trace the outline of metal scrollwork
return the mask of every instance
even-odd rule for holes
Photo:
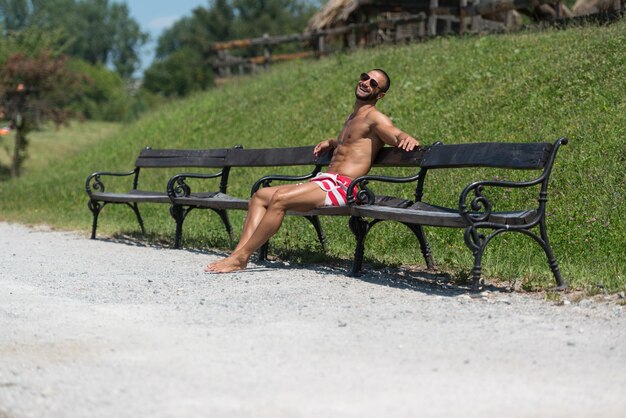
[[[89,200],[88,205],[88,207],[92,213],[97,213],[101,210],[102,206],[98,202],[93,200]]]
[[[176,185],[173,189],[174,195],[176,197],[188,197],[191,193],[191,189],[187,183],[186,185],[185,179],[186,181],[186,177],[179,177],[176,181]]]
[[[100,175],[96,175],[95,177],[94,175],[92,186],[93,190],[103,192],[105,191],[105,187],[101,180],[101,179]]]
[[[363,180],[360,185],[360,189],[357,193],[356,197],[358,203],[372,205],[375,201],[375,195],[367,186],[368,182],[367,180]]]
[[[480,250],[485,244],[486,236],[478,231],[478,230],[474,225],[468,227],[465,231],[464,238],[466,245],[474,251]]]
[[[475,222],[482,222],[487,220],[490,216],[492,212],[492,204],[486,196],[482,195],[484,188],[481,184],[474,189],[475,198],[472,200],[470,205],[473,211],[480,212],[469,214]]]

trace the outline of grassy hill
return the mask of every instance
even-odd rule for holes
[[[337,134],[352,107],[354,86],[360,73],[375,67],[383,68],[392,76],[392,88],[378,106],[401,128],[419,137],[424,144],[490,141],[535,142],[569,136],[570,142],[558,155],[550,193],[548,225],[551,240],[565,278],[574,286],[591,292],[624,290],[626,283],[626,204],[625,153],[626,121],[626,20],[608,26],[575,28],[492,36],[436,39],[425,43],[354,52],[316,61],[295,62],[278,66],[259,76],[241,78],[219,89],[169,104],[97,143],[80,148],[69,158],[32,169],[23,179],[0,182],[0,219],[29,223],[48,223],[61,228],[88,231],[91,219],[83,183],[88,173],[98,170],[130,170],[137,152],[144,146],[182,148],[229,147],[241,143],[247,148],[309,145]],[[528,289],[552,286],[552,278],[540,248],[525,236],[503,236],[493,242],[484,259],[484,272],[489,278],[514,281]],[[279,256],[310,260],[351,259],[354,242],[344,219],[323,219],[330,239],[330,255],[320,255],[309,223],[300,219],[290,219],[273,241],[273,252]],[[420,264],[422,260],[413,237],[402,225],[382,224],[371,233],[366,254],[370,262],[392,264]],[[471,258],[459,230],[426,229],[439,266],[463,278],[471,267]],[[216,216],[200,210],[189,215],[184,242],[189,246],[226,248],[230,245]],[[433,174],[427,200],[454,204],[462,187],[474,176],[462,170]],[[127,207],[107,207],[100,219],[101,233],[135,233],[138,229]],[[143,212],[151,239],[172,239],[174,227],[165,206],[145,206]],[[229,193],[247,196],[251,182],[268,171],[240,170],[232,172]],[[169,172],[155,177],[152,187],[162,189]],[[235,230],[240,230],[244,214],[233,214]],[[396,189],[410,198],[411,190]],[[501,173],[511,179],[521,173]]]

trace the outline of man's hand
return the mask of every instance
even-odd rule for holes
[[[420,145],[419,141],[407,134],[405,134],[406,136],[405,138],[401,139],[397,145],[397,147],[405,150],[406,151],[412,151],[412,150]]]
[[[334,144],[335,140],[333,139],[328,139],[319,143],[318,143],[314,149],[313,153],[316,157],[331,149],[333,149],[337,146]]]

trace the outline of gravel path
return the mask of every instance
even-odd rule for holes
[[[425,285],[425,278],[380,271],[353,280],[336,268],[275,263],[232,274],[206,275],[201,267],[221,254],[166,249],[108,240],[88,240],[85,235],[0,223],[0,418],[45,417],[299,417],[622,417],[626,415],[626,324],[622,307],[614,301],[586,300],[557,306],[538,295],[494,292],[471,296],[462,290]]]

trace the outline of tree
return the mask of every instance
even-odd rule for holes
[[[265,33],[282,34],[302,31],[316,7],[308,0],[213,0],[207,8],[201,7],[194,9],[191,16],[182,18],[159,37],[156,53],[156,59],[144,74],[144,86],[151,91],[166,94],[181,93],[208,87],[213,78],[211,60],[214,53],[211,46],[215,42],[239,38],[260,36]],[[202,69],[191,68],[198,64]],[[169,70],[170,78],[166,76]],[[179,52],[182,48],[186,52]]]
[[[234,32],[234,24],[235,18],[234,11],[227,0],[216,0],[210,9],[206,9],[202,7],[198,7],[192,11],[192,15],[178,20],[171,28],[167,30],[159,37],[156,52],[156,59],[164,58],[183,47],[190,47],[196,50],[205,57],[210,55],[212,42],[230,39],[236,36]]]
[[[264,33],[275,34],[284,34],[288,33],[301,32],[316,9],[308,1],[298,0],[233,0],[233,6],[238,17],[236,24],[237,37],[255,37],[263,35]]]
[[[26,157],[28,144],[27,134],[48,119],[59,125],[66,122],[69,115],[68,107],[73,99],[80,93],[82,80],[80,76],[66,68],[67,56],[60,55],[44,47],[34,44],[34,40],[42,38],[45,34],[30,31],[26,37],[24,32],[4,43],[0,55],[0,95],[2,116],[10,121],[10,126],[15,132],[15,142],[11,166],[11,177],[19,177],[22,163]],[[14,52],[9,52],[11,48]]]
[[[144,72],[143,88],[149,91],[162,94],[166,96],[184,96],[194,91],[207,89],[213,82],[213,72],[210,66],[207,66],[205,61],[199,51],[195,49],[187,47],[183,47],[163,59],[157,61]]]
[[[133,117],[132,107],[136,96],[129,94],[126,83],[119,74],[101,65],[93,65],[77,58],[72,58],[67,63],[67,68],[72,71],[83,76],[84,80],[80,95],[75,97],[69,108],[76,114],[87,119],[111,121],[126,121]]]
[[[84,60],[92,64],[112,64],[119,74],[129,79],[140,64],[139,49],[148,41],[148,35],[140,30],[138,23],[129,16],[128,6],[124,3],[109,2],[109,0],[0,0],[0,18],[5,34],[29,28],[36,28],[44,30],[59,30],[64,34],[59,40],[58,48],[63,48],[67,54]]]

